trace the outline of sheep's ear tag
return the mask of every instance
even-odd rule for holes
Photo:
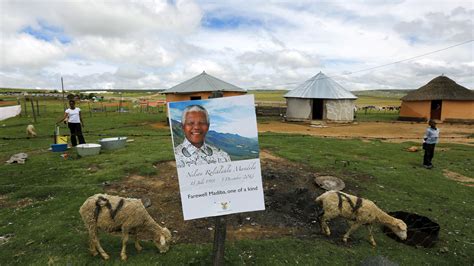
[[[162,246],[166,244],[165,238],[162,234],[160,237],[160,243]]]

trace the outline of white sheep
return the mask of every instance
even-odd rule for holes
[[[407,237],[407,226],[404,222],[389,215],[376,206],[371,200],[364,199],[338,191],[328,191],[316,198],[316,202],[321,208],[322,212],[319,216],[319,220],[321,227],[321,229],[328,237],[331,233],[326,221],[328,221],[337,217],[342,217],[347,219],[350,225],[349,230],[343,235],[343,241],[346,242],[352,232],[353,232],[361,225],[367,225],[369,233],[369,242],[375,247],[376,243],[372,234],[372,224],[379,223],[386,226],[392,230],[400,239],[405,240]]]
[[[28,137],[36,137],[37,135],[36,131],[35,133],[35,129],[34,125],[30,124],[26,127],[26,132]]]
[[[100,244],[97,234],[98,229],[108,232],[122,232],[122,239],[121,260],[127,260],[126,249],[126,244],[130,234],[135,235],[135,247],[138,252],[142,250],[138,238],[138,233],[144,234],[151,236],[156,246],[161,253],[167,252],[169,248],[169,242],[171,239],[171,234],[168,229],[160,226],[156,223],[146,210],[140,199],[125,198],[104,194],[97,194],[90,197],[84,202],[79,211],[83,221],[89,233],[90,251],[94,257],[99,253],[105,260],[109,259],[109,255],[104,251]]]

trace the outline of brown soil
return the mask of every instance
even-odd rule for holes
[[[444,169],[443,172],[444,176],[449,179],[459,182],[466,186],[470,186],[470,187],[474,186],[474,178],[468,177],[458,173]]]
[[[303,123],[292,123],[276,121],[271,121],[267,123],[258,125],[259,132],[295,133],[327,137],[346,138],[379,139],[394,142],[398,142],[413,141],[420,142],[423,136],[427,126],[425,123],[398,122],[362,122],[351,124],[327,124],[326,127],[312,127],[311,125]],[[465,144],[474,142],[474,139],[467,136],[474,134],[474,127],[471,125],[457,124],[438,124],[441,132],[440,137],[440,141],[446,143],[460,143]]]
[[[28,206],[34,203],[34,200],[30,198],[23,198],[16,201],[13,201],[9,199],[6,195],[0,195],[0,208],[23,208]]]
[[[16,105],[19,103],[16,101],[0,101],[0,106],[7,106],[12,105]]]
[[[347,139],[356,138],[366,141],[370,139],[380,139],[386,141],[399,143],[409,141],[421,142],[423,136],[427,126],[427,123],[403,122],[362,122],[350,124],[342,124],[330,123],[322,127],[315,127],[305,123],[301,123],[274,121],[267,121],[258,125],[259,132],[288,133],[311,135],[324,137],[341,138]],[[440,131],[440,143],[458,143],[472,145],[474,144],[474,138],[470,137],[474,135],[474,126],[462,124],[446,124],[438,124]],[[162,122],[151,125],[155,128],[160,129],[169,129],[166,123]]]
[[[319,234],[319,226],[316,221],[316,208],[314,199],[325,191],[314,184],[314,171],[306,166],[294,163],[278,157],[262,150],[261,155],[262,174],[266,211],[242,213],[227,216],[227,235],[229,240],[250,239],[264,239],[285,236],[304,238],[324,237]],[[214,226],[214,218],[209,218],[184,221],[181,208],[178,180],[174,161],[172,162],[159,162],[154,165],[157,170],[157,176],[147,177],[132,175],[120,182],[109,184],[105,187],[106,193],[123,196],[138,198],[149,198],[153,204],[147,209],[152,217],[159,223],[167,227],[173,232],[174,238],[178,243],[199,243],[212,241]],[[347,225],[341,220],[335,220],[331,222],[332,238],[338,242]],[[356,194],[356,186],[352,183],[346,181],[346,189],[348,193]]]

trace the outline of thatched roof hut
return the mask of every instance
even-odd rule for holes
[[[468,89],[458,84],[446,76],[442,75],[435,78],[425,85],[401,98],[402,102],[400,113],[400,120],[423,120],[434,119],[442,121],[474,121],[474,91]]]
[[[412,101],[435,100],[460,100],[464,101],[469,100],[474,100],[474,92],[458,84],[451,79],[445,76],[438,76],[429,82],[425,85],[416,90],[409,93],[405,96],[400,99],[403,101]]]

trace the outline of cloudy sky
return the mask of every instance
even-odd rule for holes
[[[373,89],[416,89],[438,75],[445,74],[464,86],[474,89],[474,1],[438,0],[294,1],[262,1],[138,0],[0,0],[0,87],[60,89],[60,76],[64,77],[66,89],[165,89],[201,73],[203,70],[212,75],[246,89],[291,89],[321,71],[350,90]],[[369,71],[359,71],[417,56],[465,42],[469,43],[412,60]]]

